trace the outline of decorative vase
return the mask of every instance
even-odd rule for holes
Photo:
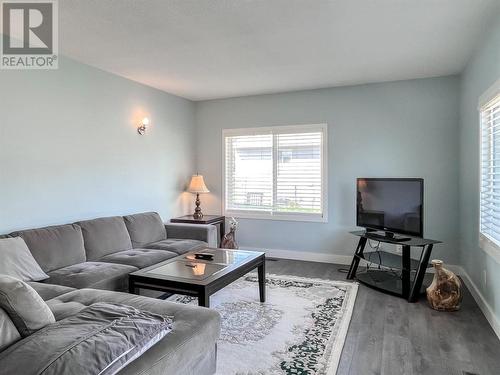
[[[439,311],[456,311],[460,309],[461,302],[463,297],[462,292],[461,280],[452,272],[444,268],[442,260],[432,260],[431,263],[434,266],[435,270],[434,278],[430,286],[426,289],[427,299],[432,308]]]
[[[233,217],[231,220],[229,233],[225,234],[221,243],[221,248],[230,249],[237,249],[239,248],[235,238],[236,228],[237,230],[238,223]]]

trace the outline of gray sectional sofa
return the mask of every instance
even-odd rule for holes
[[[35,259],[49,278],[40,282],[29,282],[51,309],[57,321],[73,315],[95,302],[118,303],[159,314],[173,316],[174,320],[172,332],[123,369],[119,374],[214,374],[216,366],[216,342],[220,333],[220,318],[217,312],[209,309],[172,303],[166,301],[125,293],[128,289],[128,274],[186,252],[216,245],[218,233],[213,225],[164,224],[157,213],[151,212],[121,217],[108,217],[43,228],[24,230],[11,233],[6,236],[23,238]]]

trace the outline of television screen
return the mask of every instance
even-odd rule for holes
[[[357,225],[361,227],[417,236],[422,238],[423,234],[423,179],[369,178],[357,178]]]

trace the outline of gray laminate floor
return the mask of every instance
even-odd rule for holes
[[[462,308],[459,312],[451,313],[436,312],[428,307],[424,298],[417,303],[411,304],[402,299],[384,294],[364,286],[360,284],[353,315],[337,375],[358,375],[381,374],[385,375],[414,374],[437,375],[460,374],[500,375],[500,342],[470,294],[466,290]],[[266,264],[268,273],[283,274],[339,280],[345,280],[345,275],[337,270],[346,266],[331,264],[286,260],[270,260]]]

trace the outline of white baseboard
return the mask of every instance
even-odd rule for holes
[[[344,265],[350,265],[352,260],[352,256],[348,255],[343,255],[313,252],[297,251],[277,249],[266,249],[265,252],[267,257],[273,258],[286,259],[306,261],[328,263],[332,263]],[[262,248],[253,248],[245,247],[245,249],[258,251],[262,251]]]
[[[350,265],[353,256],[343,255],[322,253],[276,249],[265,249],[266,256],[273,258],[284,259],[318,262],[327,263],[332,263],[344,265]],[[497,336],[500,340],[500,321],[496,316],[492,308],[481,293],[479,289],[474,283],[463,267],[459,265],[446,265],[446,268],[461,276],[465,284]],[[254,248],[248,248],[248,250],[262,251],[262,249]]]
[[[448,266],[449,269],[462,277],[462,279],[489,323],[497,336],[500,340],[500,321],[495,314],[493,309],[483,296],[479,289],[467,273],[463,267],[454,265],[456,266]]]

